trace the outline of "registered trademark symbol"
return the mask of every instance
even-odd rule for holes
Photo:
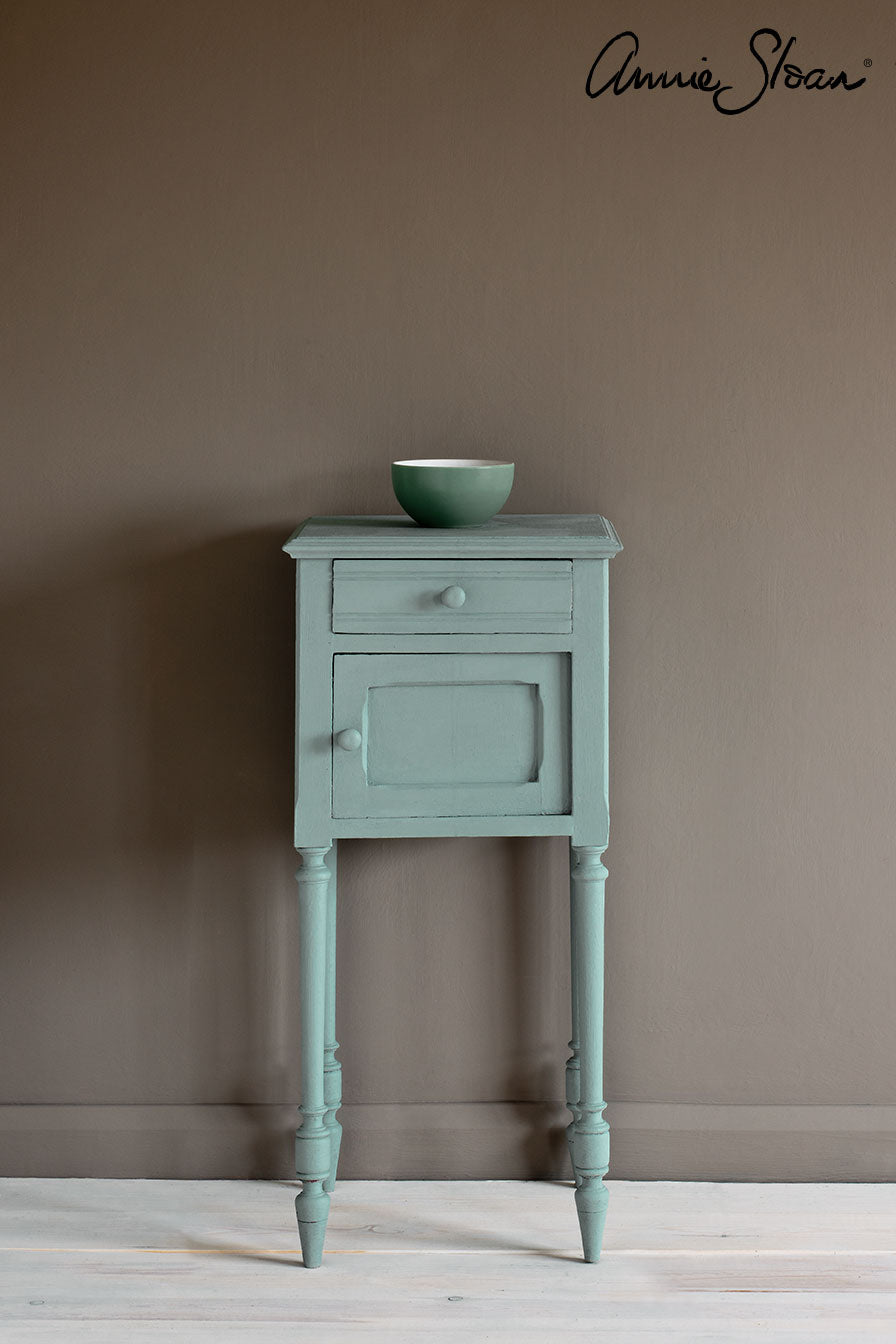
[[[871,67],[873,63],[871,59],[866,58],[863,63],[866,68]]]

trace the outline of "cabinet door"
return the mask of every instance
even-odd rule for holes
[[[345,654],[334,657],[333,816],[347,818],[560,815],[569,813],[569,654],[543,654]],[[350,749],[339,746],[340,734]]]

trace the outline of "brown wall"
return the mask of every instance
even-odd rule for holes
[[[896,660],[893,425],[896,13],[876,0],[744,4],[741,0],[391,0],[291,3],[287,0],[8,0],[0,12],[2,311],[2,873],[0,1164],[10,1174],[288,1175],[298,1077],[291,825],[292,566],[278,545],[308,513],[394,511],[387,469],[392,456],[486,454],[517,460],[513,512],[604,512],[627,547],[612,566],[612,836],[608,862],[607,1082],[616,1176],[877,1177],[894,1174],[894,671]],[[466,840],[344,845],[339,1027],[345,1076],[345,1175],[533,1175],[561,1169],[568,982],[563,843]],[[767,24],[798,37],[792,59],[868,77],[857,91],[769,91],[751,111],[724,117],[692,89],[585,97],[587,67],[609,36],[635,28],[644,65],[689,71],[701,62],[755,87],[748,37]]]

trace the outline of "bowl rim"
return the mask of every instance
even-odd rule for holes
[[[433,469],[478,469],[496,467],[514,467],[514,462],[495,459],[403,459],[393,461],[391,466]]]

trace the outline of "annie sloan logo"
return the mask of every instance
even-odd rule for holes
[[[755,106],[769,89],[774,89],[783,76],[783,87],[790,89],[854,91],[866,82],[865,76],[851,81],[844,70],[834,74],[819,65],[806,69],[788,60],[797,40],[793,35],[785,43],[780,33],[771,28],[761,28],[749,40],[749,50],[757,65],[750,79],[745,79],[742,87],[723,82],[706,64],[690,73],[662,71],[655,72],[635,63],[640,51],[639,39],[633,31],[624,31],[607,42],[591,66],[586,83],[586,92],[593,100],[608,92],[620,95],[631,89],[690,89],[712,95],[712,103],[718,112],[728,115],[742,113]]]

